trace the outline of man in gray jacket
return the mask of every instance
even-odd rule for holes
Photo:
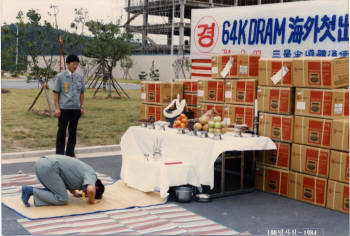
[[[53,90],[54,92],[54,99],[56,110],[56,115],[58,118],[58,128],[56,140],[56,154],[66,155],[68,156],[75,157],[76,132],[79,119],[84,113],[84,92],[86,91],[84,79],[83,77],[75,72],[79,64],[79,58],[75,55],[69,55],[66,59],[67,65],[67,69],[57,75]],[[66,151],[65,148],[65,141],[67,126],[69,134]]]
[[[88,198],[88,203],[93,204],[99,202],[104,192],[104,186],[98,178],[94,169],[85,163],[77,159],[62,155],[52,155],[43,157],[35,163],[35,169],[38,180],[40,181],[45,188],[34,188],[30,186],[22,186],[22,202],[28,207],[31,205],[27,202],[33,194],[35,206],[56,205],[63,205],[68,203],[68,196],[67,189],[76,197],[82,197],[82,194],[86,194]],[[81,190],[82,192],[76,191]]]

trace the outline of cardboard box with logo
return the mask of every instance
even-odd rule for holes
[[[350,206],[349,199],[349,184],[341,183],[336,181],[330,180],[328,180],[327,202],[327,203],[326,207],[332,209],[345,213],[349,214],[349,204]]]
[[[329,170],[330,150],[326,149],[309,146],[297,144],[294,143],[292,146],[292,150],[291,167],[292,170],[308,174],[326,178],[328,177]]]
[[[259,190],[268,192],[284,196],[288,196],[288,177],[289,171],[266,166],[259,164],[255,174],[255,188]]]
[[[340,128],[343,124],[347,123],[343,120],[333,120],[301,116],[295,116],[294,129],[294,142],[300,144],[315,146],[319,147],[337,149],[334,147],[347,147],[348,141],[344,140],[348,135],[348,130],[343,130],[343,132],[335,132],[334,127],[339,126]]]
[[[349,114],[349,89],[331,89],[333,90],[319,89],[297,88],[296,93],[295,104],[296,102],[295,110],[295,114],[298,115],[312,116],[317,117],[332,118],[347,117]]]
[[[293,72],[292,73],[294,87],[326,88],[338,88],[347,87],[349,84],[349,58],[347,57],[339,58],[323,57],[306,57],[302,58],[297,58],[293,60],[292,68]]]
[[[272,166],[277,168],[286,169],[288,170],[290,165],[291,153],[291,143],[277,142],[276,140],[275,143],[277,147],[277,150],[259,151],[256,156],[257,160],[261,162],[266,165]]]
[[[291,87],[293,86],[292,79],[292,65],[293,59],[283,58],[282,59],[276,58],[260,58],[259,63],[259,69],[258,78],[259,86],[274,86]]]
[[[289,172],[288,196],[289,198],[297,200],[302,201],[316,205],[325,207],[326,203],[327,183],[327,179],[309,175],[299,173],[292,171]]]
[[[227,124],[246,124],[250,130],[253,130],[254,124],[254,107],[252,106],[238,105],[226,104],[224,108],[223,119],[226,123]]]
[[[276,113],[285,114],[293,114],[294,112],[294,88],[272,87],[263,87],[259,86],[257,90],[258,105],[258,109],[259,111]]]
[[[333,180],[342,182],[349,183],[349,178],[350,174],[349,167],[349,153],[347,152],[341,152],[333,150],[331,152],[330,159],[329,178]]]
[[[290,115],[282,115],[266,113],[260,113],[259,116],[259,135],[264,136],[270,137],[272,140],[277,141],[281,141],[290,143],[293,142],[294,128],[294,116]]]
[[[348,118],[346,119],[334,119],[332,123],[332,132],[331,147],[334,149],[342,151],[349,152],[349,120]]]
[[[176,80],[176,82],[180,82],[183,83],[183,92],[186,93],[197,93],[198,87],[197,80],[193,79],[188,79],[186,80],[182,79],[180,80]]]
[[[198,102],[197,101],[197,94],[189,93],[184,93],[184,95],[183,96],[186,101],[186,104],[190,106],[197,106]]]
[[[198,80],[197,85],[198,83],[197,97],[197,101],[198,103],[202,102],[217,103],[224,103],[225,101],[225,96],[224,98],[225,92],[225,85],[223,80],[205,79],[201,79],[203,80]]]
[[[172,100],[177,98],[178,94],[179,94],[181,100],[183,97],[183,84],[179,82],[175,82],[171,83],[170,82],[150,81],[143,81],[141,84],[141,102],[143,103],[154,104],[161,104],[165,105],[169,104]]]
[[[257,78],[258,74],[258,68],[259,60],[260,56],[243,54],[239,54],[235,55],[222,55],[212,56],[212,78],[242,78],[253,77]]]
[[[155,121],[160,121],[158,120],[164,121],[165,119],[164,114],[163,116],[163,111],[166,107],[167,106],[163,105],[145,104],[141,104],[141,106],[140,119],[145,120],[149,120],[151,119]]]
[[[257,80],[253,79],[237,80],[226,79],[225,82],[225,103],[241,104],[248,105],[254,105],[254,103],[256,96],[256,92]]]
[[[203,103],[199,103],[197,106],[198,112],[199,112],[199,116],[203,115],[203,114],[209,110],[214,109],[223,119],[224,115],[224,110],[227,105],[223,104],[204,103]]]

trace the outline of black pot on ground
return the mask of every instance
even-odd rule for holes
[[[174,192],[174,196],[176,201],[185,203],[186,202],[191,202],[193,198],[194,192],[194,190],[192,186],[177,186],[179,187],[175,187]]]

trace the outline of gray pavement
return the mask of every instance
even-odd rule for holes
[[[40,88],[40,86],[37,81],[32,81],[28,82],[24,79],[2,79],[1,82],[1,87],[7,89],[27,89]],[[140,85],[138,84],[127,84],[121,83],[122,88],[128,90],[136,90],[140,89]],[[53,80],[49,80],[49,87],[52,88],[53,84]]]
[[[349,216],[339,212],[271,194],[255,191],[255,192],[215,199],[211,202],[207,203],[201,203],[195,202],[178,204],[187,209],[217,222],[241,232],[249,232],[253,235],[268,235],[271,229],[296,230],[301,233],[296,235],[308,235],[303,233],[306,230],[316,229],[319,235],[349,235]],[[94,167],[96,171],[107,174],[116,180],[120,178],[120,173],[122,160],[118,145],[107,151],[101,147],[89,150],[77,150],[78,157],[83,161]],[[2,175],[14,174],[20,170],[25,173],[34,172],[34,161],[39,157],[34,155],[27,156],[18,154],[16,157],[2,154]],[[15,221],[22,216],[20,216],[3,206],[2,209],[2,235],[25,235],[29,234]]]

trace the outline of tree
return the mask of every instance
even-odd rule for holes
[[[1,29],[2,32],[1,37],[2,41],[1,52],[1,59],[2,57],[1,64],[2,70],[10,71],[13,76],[15,76],[19,73],[22,73],[26,71],[27,61],[26,55],[24,54],[24,50],[21,43],[19,45],[20,36],[19,38],[19,33],[23,34],[19,30],[19,24],[13,25],[7,25],[5,22]],[[16,18],[20,20],[23,16],[23,13],[20,11]]]
[[[175,59],[172,65],[173,66],[176,79],[179,79],[180,77],[180,73],[182,73],[183,79],[187,79],[187,77],[185,71],[189,72],[191,65],[189,58],[184,56],[184,54],[183,53],[182,57],[177,57],[179,58]]]
[[[65,34],[63,39],[65,42],[69,42],[69,43],[65,45],[68,45],[68,51],[72,51],[77,48],[81,45],[85,45],[85,43],[87,39],[85,36],[85,26],[88,19],[88,13],[87,9],[81,8],[77,9],[75,7],[74,12],[76,16],[70,26],[75,32],[75,34],[74,35],[70,34]],[[82,67],[83,71],[83,76],[86,77],[89,73],[90,70],[92,66],[92,64],[90,63],[81,56],[80,59],[80,66]]]
[[[41,15],[33,9],[29,9],[26,15],[28,22],[24,24],[24,17],[21,11],[19,12],[17,17],[19,30],[20,34],[18,36],[19,40],[19,44],[24,48],[24,55],[28,55],[30,59],[28,62],[30,69],[30,73],[28,77],[28,80],[34,79],[38,81],[41,87],[39,92],[31,105],[28,109],[29,112],[33,107],[43,91],[45,92],[45,94],[49,110],[50,116],[53,117],[55,110],[53,102],[52,93],[49,93],[48,80],[54,77],[58,73],[52,69],[56,62],[53,58],[53,55],[45,56],[45,52],[49,51],[54,47],[51,41],[47,39],[47,35],[52,34],[54,29],[49,22],[45,21],[42,24],[41,19]],[[40,56],[43,60],[44,66],[39,65],[39,60]]]
[[[112,85],[120,97],[122,96],[122,92],[125,96],[129,97],[119,84],[113,77],[112,72],[118,61],[123,59],[130,55],[132,50],[134,46],[130,41],[132,40],[132,35],[127,32],[122,32],[120,27],[119,22],[117,24],[109,23],[106,24],[102,22],[96,21],[88,21],[86,25],[92,35],[92,38],[86,42],[85,47],[83,51],[83,55],[94,59],[98,65],[98,71],[103,74],[103,79],[107,80],[109,84],[108,97],[111,97],[111,87]],[[95,91],[94,97],[103,82],[103,80]]]
[[[123,72],[123,79],[124,79],[128,80],[126,79],[130,78],[129,70],[133,67],[134,63],[134,62],[130,57],[126,57],[120,61],[120,66]]]
[[[159,75],[159,70],[155,68],[154,61],[153,59],[152,64],[152,66],[151,64],[149,75],[151,80],[155,81],[159,81],[160,73]]]

